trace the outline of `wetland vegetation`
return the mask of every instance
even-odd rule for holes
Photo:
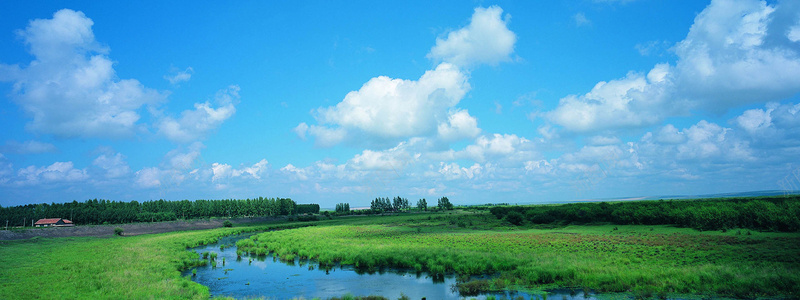
[[[542,291],[555,288],[625,293],[637,297],[696,297],[773,298],[800,298],[800,234],[793,225],[799,215],[790,213],[797,209],[800,196],[698,201],[653,201],[526,206],[498,209],[494,206],[461,207],[433,212],[415,211],[367,216],[338,217],[334,214],[314,217],[320,221],[279,221],[271,224],[225,227],[216,229],[135,236],[112,236],[101,238],[39,238],[17,241],[0,241],[0,276],[4,281],[0,288],[0,298],[54,298],[65,295],[91,299],[144,298],[205,299],[209,297],[208,288],[192,281],[191,275],[181,276],[181,272],[208,261],[187,248],[211,243],[224,236],[273,228],[293,229],[260,233],[236,243],[236,251],[277,257],[288,260],[299,258],[316,261],[323,268],[346,264],[368,273],[388,268],[456,276],[458,289],[466,294],[502,290]],[[710,215],[726,225],[707,227],[675,222],[657,222],[644,217],[649,210],[652,216],[679,216],[679,211],[696,216]],[[698,213],[710,208],[732,207],[735,214]],[[568,219],[599,209],[606,209],[595,219]],[[637,216],[633,225],[612,219],[623,215]],[[557,217],[543,221],[541,214]],[[666,207],[684,208],[669,211]]]

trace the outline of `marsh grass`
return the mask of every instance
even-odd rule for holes
[[[346,264],[367,271],[390,267],[440,274],[479,275],[496,274],[492,278],[474,282],[466,281],[459,284],[466,294],[518,287],[535,289],[555,287],[573,287],[601,292],[628,292],[637,297],[683,294],[698,294],[744,298],[784,296],[797,297],[800,284],[800,233],[757,232],[751,235],[737,234],[738,230],[718,231],[705,231],[661,225],[638,226],[634,225],[563,226],[547,229],[519,226],[479,213],[456,212],[452,214],[353,219],[349,222],[332,222],[288,231],[263,233],[237,243],[237,249],[251,253],[264,252],[283,259],[299,258],[316,260],[322,265]],[[473,227],[457,226],[472,221]]]
[[[208,288],[181,276],[181,271],[208,263],[200,255],[186,249],[215,242],[221,237],[248,231],[259,231],[284,226],[283,224],[263,225],[256,226],[213,229],[209,230],[177,232],[151,235],[100,237],[37,238],[15,241],[0,241],[0,299],[57,299],[67,297],[73,299],[209,299]],[[299,224],[290,224],[295,228]]]

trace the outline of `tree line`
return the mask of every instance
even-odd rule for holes
[[[574,203],[559,205],[515,206],[495,206],[489,211],[499,219],[504,218],[511,223],[518,225],[527,222],[534,224],[607,223],[623,225],[673,225],[701,230],[723,230],[735,228],[745,228],[757,230],[791,232],[800,231],[800,194],[789,196],[779,196],[678,200],[584,203]]]
[[[9,207],[0,207],[0,222],[8,221],[9,226],[30,226],[32,221],[44,218],[63,218],[71,220],[77,225],[116,223],[173,221],[171,220],[216,217],[240,217],[273,216],[318,213],[320,209],[318,204],[298,204],[290,198],[268,198],[260,197],[252,199],[196,200],[192,201],[186,200],[177,201],[155,200],[141,202],[135,201],[125,202],[100,199],[94,199],[83,202],[74,201],[65,203],[39,204],[32,204]]]

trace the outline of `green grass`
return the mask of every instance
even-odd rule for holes
[[[80,299],[208,299],[208,288],[181,276],[179,271],[198,263],[198,254],[185,250],[190,247],[213,242],[225,235],[280,226],[291,228],[313,224],[317,226],[259,234],[236,250],[266,254],[271,251],[284,258],[299,256],[318,260],[324,264],[342,263],[355,265],[366,271],[392,266],[435,273],[492,274],[489,282],[467,286],[496,289],[540,289],[556,287],[588,288],[608,292],[626,292],[641,296],[652,295],[701,294],[715,296],[752,297],[799,296],[796,287],[800,285],[800,234],[731,229],[726,231],[704,231],[660,225],[653,226],[590,225],[561,227],[550,225],[514,226],[485,212],[452,211],[444,213],[403,214],[394,216],[348,217],[310,223],[289,223],[136,236],[111,236],[104,238],[41,238],[18,241],[0,241],[0,299],[49,299],[65,297]],[[463,284],[469,276],[460,276]]]
[[[612,225],[572,226],[548,229],[523,228],[512,226],[485,214],[461,213],[449,215],[432,215],[402,216],[380,219],[368,218],[279,232],[262,233],[237,245],[244,251],[265,253],[270,251],[287,260],[296,256],[318,260],[323,264],[350,264],[368,271],[390,266],[434,273],[468,275],[495,274],[488,287],[492,289],[511,288],[538,289],[558,286],[593,289],[604,292],[631,292],[642,295],[675,294],[698,294],[741,297],[776,296],[799,296],[796,287],[800,285],[800,233],[766,233],[735,229],[724,232],[704,232],[661,225],[655,226]]]
[[[263,230],[269,226],[256,226],[167,233],[163,234],[122,237],[114,236],[103,238],[79,237],[71,238],[38,238],[16,241],[0,241],[0,299],[57,299],[66,297],[73,299],[209,299],[208,288],[181,276],[180,271],[200,263],[197,254],[186,250],[187,248],[214,242],[220,237],[246,231]],[[285,224],[292,227],[298,224]]]

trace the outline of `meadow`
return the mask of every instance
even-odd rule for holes
[[[309,216],[267,224],[134,236],[44,238],[0,242],[0,299],[49,299],[67,296],[78,299],[209,299],[209,289],[181,275],[181,271],[206,262],[187,248],[214,242],[225,235],[274,229],[288,229],[260,233],[237,243],[237,251],[264,255],[271,253],[284,259],[302,258],[319,261],[323,267],[334,267],[338,264],[352,265],[364,272],[377,272],[387,268],[396,268],[408,271],[458,275],[458,289],[464,294],[506,289],[536,292],[558,287],[607,293],[620,292],[638,297],[733,297],[737,298],[774,297],[800,298],[800,233],[733,228],[712,231],[669,225],[624,225],[605,223],[572,223],[560,221],[541,224],[523,218],[518,224],[506,214],[500,218],[485,208],[464,208],[453,210],[362,216]]]
[[[797,297],[800,284],[800,236],[796,233],[761,232],[744,229],[720,231],[702,231],[665,225],[624,225],[516,226],[485,212],[455,212],[428,215],[402,216],[351,220],[279,232],[262,233],[237,243],[238,251],[262,254],[271,252],[284,259],[310,259],[318,261],[323,265],[348,264],[367,272],[372,272],[388,267],[442,274],[457,274],[460,278],[458,288],[464,294],[501,289],[536,290],[558,287],[594,290],[600,292],[623,292],[642,297],[656,296],[665,297],[683,294],[745,298],[786,296]]]
[[[186,248],[215,242],[221,237],[238,233],[300,226],[304,224],[290,223],[214,229],[208,230],[175,232],[151,235],[94,237],[40,238],[11,241],[0,241],[0,299],[57,299],[67,297],[73,299],[209,299],[208,288],[181,276],[180,271],[204,263]]]

